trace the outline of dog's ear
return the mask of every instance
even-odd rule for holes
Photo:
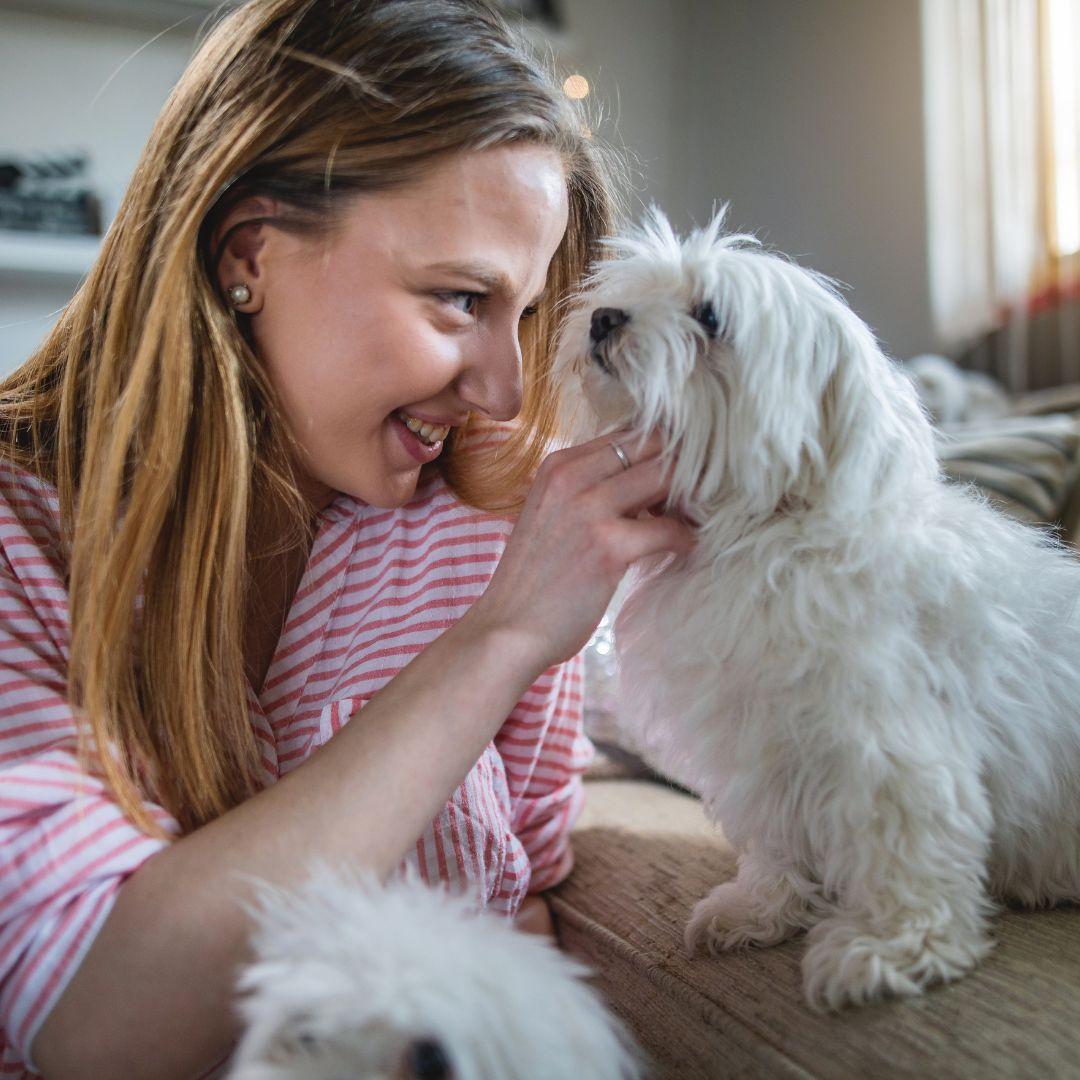
[[[826,340],[835,353],[826,361],[830,373],[820,399],[820,437],[807,474],[815,479],[814,490],[803,493],[815,505],[826,499],[830,510],[839,516],[861,516],[871,509],[882,493],[908,481],[913,474],[934,475],[937,466],[932,436],[911,382],[882,352],[869,328],[844,305],[836,314],[835,333]]]

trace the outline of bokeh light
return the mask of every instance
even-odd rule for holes
[[[563,89],[567,96],[573,99],[583,99],[589,94],[589,84],[586,78],[579,74],[573,74],[566,79],[563,84]]]

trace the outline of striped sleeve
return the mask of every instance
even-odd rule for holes
[[[58,593],[58,582],[28,557],[17,573],[6,558],[0,566],[0,1075],[21,1075],[23,1070],[35,1071],[29,1048],[43,1020],[63,992],[107,916],[123,880],[165,844],[137,831],[113,802],[99,778],[81,766],[77,756],[75,718],[66,700],[66,664],[58,643],[66,618],[66,603],[45,601],[45,595]],[[150,806],[150,810],[166,829],[177,832],[177,825],[162,809]]]
[[[583,660],[581,654],[548,670],[530,688],[496,736],[495,744],[504,762],[511,803],[511,827],[529,858],[531,870],[528,893],[536,893],[555,886],[571,872],[573,861],[569,832],[584,803],[582,775],[595,752],[583,729]]]

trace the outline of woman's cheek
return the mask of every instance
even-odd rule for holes
[[[410,359],[409,368],[410,380],[416,388],[416,401],[421,401],[425,398],[435,396],[453,382],[462,366],[462,352],[460,346],[455,343],[451,344],[441,337],[437,339],[418,342],[418,348]]]

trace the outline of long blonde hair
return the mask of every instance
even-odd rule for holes
[[[293,474],[298,450],[240,318],[223,302],[208,245],[216,223],[243,195],[272,194],[288,209],[278,224],[313,234],[331,230],[350,197],[408,181],[443,155],[524,140],[558,150],[566,171],[570,212],[567,232],[550,268],[546,302],[521,333],[526,386],[522,412],[499,456],[446,454],[445,476],[460,498],[485,510],[512,510],[556,429],[555,394],[549,375],[558,304],[570,294],[619,215],[621,159],[583,129],[584,117],[562,94],[552,72],[483,0],[251,0],[219,22],[202,44],[161,111],[96,263],[42,346],[0,385],[0,454],[57,488],[72,617],[68,699],[79,720],[80,751],[92,758],[128,816],[153,836],[165,835],[143,806],[144,795],[156,799],[188,833],[259,790],[258,748],[249,719],[243,647],[256,525],[266,507],[285,507],[285,551],[313,540],[313,517]]]

